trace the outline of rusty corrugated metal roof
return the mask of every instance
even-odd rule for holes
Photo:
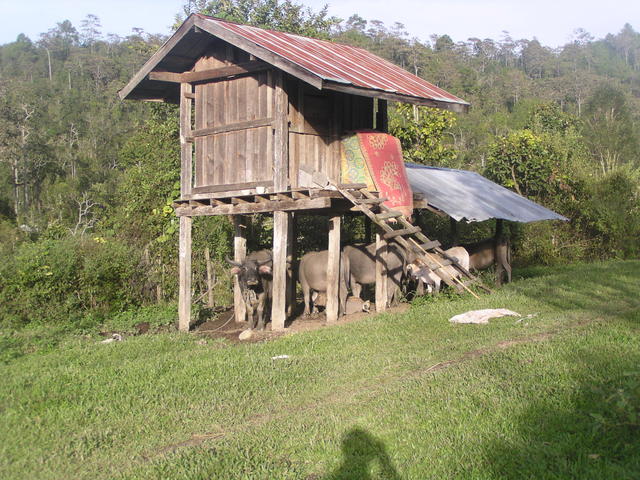
[[[228,22],[220,19],[198,15],[206,22],[235,33],[304,68],[327,82],[332,82],[407,96],[467,105],[465,101],[389,62],[361,48],[297,35]]]
[[[209,43],[202,36],[204,32],[221,39],[290,74],[318,88],[444,108],[456,111],[465,111],[470,105],[463,100],[393,64],[363,49],[357,47],[239,24],[199,14],[191,14],[174,34],[145,64],[141,69],[120,92],[121,98],[140,99],[161,99],[174,101],[178,98],[176,86],[163,82],[149,80],[148,74],[153,71],[182,72],[188,70],[199,57],[205,53]]]

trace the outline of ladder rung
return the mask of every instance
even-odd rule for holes
[[[388,211],[377,215],[377,219],[380,220],[385,220],[391,218],[397,218],[402,216],[403,215],[400,211],[390,210]]]
[[[361,199],[356,199],[357,203],[362,204],[378,204],[387,201],[387,199],[385,198],[359,198]]]
[[[428,250],[439,247],[441,245],[439,241],[437,240],[431,240],[433,241],[429,241],[420,245],[421,248],[425,250]]]
[[[420,227],[415,226],[407,228],[396,230],[393,231],[385,234],[384,237],[386,240],[400,236],[412,234],[418,231],[420,231]]]

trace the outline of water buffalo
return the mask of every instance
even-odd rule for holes
[[[323,251],[309,252],[301,258],[298,270],[298,278],[301,285],[305,305],[304,314],[306,316],[311,314],[311,306],[313,306],[313,313],[317,313],[317,308],[314,299],[322,301],[318,305],[326,304],[327,278],[328,256],[328,250]],[[343,254],[341,254],[339,281],[339,315],[343,315],[346,309],[347,289],[347,281],[349,273],[349,259]],[[316,291],[318,295],[312,296]]]
[[[442,278],[435,272],[426,267],[421,267],[412,262],[407,267],[407,271],[411,277],[426,285],[427,293],[432,293],[437,294],[440,289]],[[444,251],[450,257],[455,258],[460,266],[468,270],[470,258],[469,254],[465,248],[461,247],[454,247]],[[445,265],[442,269],[447,275],[453,278],[459,278],[460,272],[451,265]],[[438,262],[442,263],[446,258],[436,253],[430,253]]]
[[[230,272],[238,277],[238,280],[246,308],[247,317],[249,321],[249,328],[256,328],[263,330],[265,326],[265,308],[268,312],[272,296],[272,255],[270,250],[260,250],[249,254],[243,262],[238,262],[228,259],[227,260],[232,266]]]
[[[496,284],[501,285],[505,272],[507,277],[507,282],[511,282],[511,256],[509,240],[504,237],[499,237],[498,239],[490,238],[474,243],[462,245],[469,253],[470,261],[470,268],[474,270],[482,270],[496,264]]]
[[[376,278],[376,242],[366,245],[345,246],[343,250],[344,255],[349,259],[350,269],[350,285],[352,293],[355,297],[360,297],[362,286],[367,285],[375,284]],[[406,262],[404,249],[398,243],[393,242],[388,244],[387,253],[387,305],[398,302]]]

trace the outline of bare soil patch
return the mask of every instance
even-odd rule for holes
[[[235,322],[233,308],[221,312],[215,319],[208,320],[196,326],[194,330],[197,334],[212,338],[223,338],[235,343],[256,343],[270,340],[285,335],[315,330],[327,327],[325,312],[309,316],[304,316],[300,305],[293,318],[287,322],[284,332],[274,332],[270,330],[271,327],[269,323],[264,331],[253,330],[251,338],[241,341],[238,335],[248,328],[247,322]],[[364,319],[377,313],[360,312],[355,314],[343,316],[335,325],[341,325]],[[409,304],[404,303],[394,307],[387,309],[386,313],[396,314],[405,312],[410,308]]]

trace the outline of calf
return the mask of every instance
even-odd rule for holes
[[[268,312],[272,296],[272,255],[270,250],[263,250],[250,253],[243,262],[237,262],[227,258],[227,260],[232,266],[230,272],[237,276],[245,305],[247,317],[249,321],[249,328],[256,328],[263,330],[265,326],[265,308]]]
[[[434,271],[425,266],[421,267],[414,263],[410,263],[407,267],[407,271],[411,277],[426,285],[427,293],[437,294],[440,289],[442,278]],[[470,256],[464,247],[454,247],[444,251],[447,256],[454,258],[460,266],[468,270]],[[451,265],[447,265],[438,270],[443,270],[445,274],[453,278],[459,278],[460,272]],[[442,255],[430,253],[438,262],[442,263],[445,259]]]
[[[481,270],[486,269],[495,264],[496,266],[496,284],[501,286],[505,271],[507,278],[507,282],[511,282],[511,256],[509,240],[502,236],[497,239],[491,238],[470,244],[462,245],[469,252],[470,262],[470,268],[474,270]]]
[[[350,287],[354,296],[360,298],[362,286],[367,285],[375,284],[376,278],[376,242],[369,245],[365,245],[345,246],[343,250],[345,256],[349,259],[350,267]],[[402,283],[406,262],[404,249],[394,242],[388,244],[387,251],[387,306],[396,303],[399,299],[400,287]]]
[[[326,305],[327,278],[328,256],[328,250],[323,251],[309,252],[301,258],[298,270],[298,278],[301,285],[305,305],[304,314],[306,316],[310,315],[312,311],[317,314],[317,305]],[[343,253],[341,255],[339,278],[339,315],[343,315],[346,309],[347,289],[347,279],[349,275],[349,260]],[[320,301],[315,304],[314,299]]]

